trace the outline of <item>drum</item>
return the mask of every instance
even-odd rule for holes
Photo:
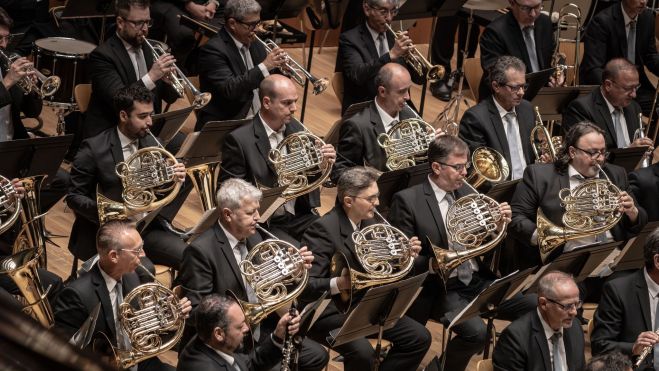
[[[35,68],[46,76],[56,75],[60,77],[61,81],[61,85],[58,91],[51,97],[44,99],[44,104],[55,107],[70,109],[75,106],[74,88],[77,84],[86,83],[90,83],[90,76],[88,68],[88,62],[89,54],[97,47],[94,44],[83,41],[70,38],[58,37],[50,37],[35,41],[34,50],[34,60]]]

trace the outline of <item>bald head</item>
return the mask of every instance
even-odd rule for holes
[[[631,62],[624,58],[616,58],[609,61],[605,66],[603,71],[602,80],[616,79],[620,76],[621,72],[629,72],[638,76],[638,72],[635,65],[634,66]]]
[[[387,63],[381,68],[376,76],[375,82],[378,89],[381,86],[385,88],[390,88],[391,84],[394,79],[411,79],[410,75],[407,69],[401,65],[397,63]]]
[[[276,99],[278,93],[285,89],[296,89],[291,79],[285,76],[278,74],[272,74],[267,77],[260,83],[259,90],[259,98],[262,103],[264,97],[268,97],[271,99]]]
[[[261,107],[260,114],[266,124],[275,131],[279,131],[286,124],[291,121],[297,109],[297,102],[299,98],[296,87],[292,80],[282,75],[274,74],[265,78],[261,83],[259,89],[259,95],[261,102]]]

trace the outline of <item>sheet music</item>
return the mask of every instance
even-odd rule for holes
[[[617,265],[628,252],[633,245],[636,240],[637,237],[631,237],[633,238],[629,239],[625,246],[620,252],[620,253],[616,258],[612,264],[613,267],[617,266]]]

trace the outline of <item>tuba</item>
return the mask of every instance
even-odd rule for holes
[[[547,162],[553,162],[557,157],[558,150],[562,144],[562,138],[559,136],[552,137],[550,132],[544,125],[537,105],[535,108],[536,118],[535,125],[531,132],[530,138],[533,150],[536,158],[536,162],[542,162],[541,158],[543,154],[547,154],[550,157]]]
[[[206,163],[190,167],[186,167],[186,172],[191,180],[194,187],[200,197],[203,210],[206,211],[210,210],[216,207],[216,186],[218,182],[217,169],[221,162],[217,161],[215,162]]]
[[[310,192],[321,186],[331,173],[332,165],[327,158],[322,155],[321,148],[326,143],[305,128],[303,131],[288,135],[275,149],[271,149],[268,155],[269,160],[273,165],[278,177],[278,186],[288,186],[281,195],[287,199],[292,199]]]
[[[26,95],[34,92],[41,98],[49,97],[56,93],[60,86],[61,82],[60,78],[57,76],[53,76],[47,77],[32,66],[27,69],[30,71],[34,71],[36,77],[36,81],[27,75],[20,79],[17,84]],[[21,55],[15,54],[7,55],[4,51],[0,50],[0,57],[8,70],[13,62],[14,63]]]
[[[473,165],[473,172],[466,180],[473,188],[477,188],[487,181],[494,184],[502,182],[506,180],[510,173],[509,165],[503,156],[495,150],[488,147],[479,147],[471,154],[471,161]]]
[[[446,69],[441,65],[432,65],[422,54],[417,48],[410,48],[409,53],[402,57],[408,66],[414,70],[419,76],[425,76],[427,80],[437,80],[443,78]],[[393,30],[389,24],[386,24],[387,30],[391,32],[394,36],[397,39],[401,37],[402,32],[397,32]]]
[[[242,310],[250,328],[259,323],[271,313],[285,307],[300,295],[306,286],[309,276],[308,270],[304,266],[304,262],[299,249],[286,241],[280,240],[257,224],[257,228],[272,237],[260,243],[253,247],[245,258],[239,265],[240,270],[244,280],[251,286],[258,302],[253,303],[240,300],[233,292],[227,292],[236,299]]]
[[[540,250],[540,254],[543,262],[559,246],[568,241],[599,234],[607,231],[617,224],[622,217],[622,213],[618,210],[620,190],[616,185],[612,183],[604,171],[598,166],[607,179],[594,179],[588,180],[571,190],[566,187],[559,192],[560,204],[566,210],[562,217],[563,227],[554,225],[539,209],[537,215],[537,224],[538,246]]]
[[[18,198],[12,183],[10,180],[0,175],[0,234],[5,232],[14,225],[21,213],[21,206],[22,204],[20,198]]]
[[[579,86],[579,66],[580,60],[579,51],[581,39],[582,24],[581,26],[582,18],[581,11],[578,5],[572,3],[568,3],[561,7],[558,13],[551,18],[556,17],[557,29],[555,35],[555,49],[552,58],[551,64],[554,69],[553,77],[558,81],[560,81],[568,68],[574,68],[574,86]],[[575,44],[574,49],[575,49],[573,65],[566,65],[567,56],[559,50],[561,42],[569,42]],[[561,33],[571,29],[575,32],[575,38],[561,38]]]
[[[26,231],[18,236],[13,245],[12,253],[15,254],[25,249],[36,248],[40,251],[39,256],[39,267],[46,269],[47,265],[46,242],[54,243],[49,237],[45,227],[45,217],[47,213],[40,213],[40,191],[43,183],[48,175],[37,175],[20,179],[25,189],[25,194],[22,201],[23,205],[21,216],[21,220],[26,227]]]
[[[160,147],[153,147],[143,148],[132,154],[127,160],[116,165],[115,170],[117,175],[121,178],[123,187],[122,197],[123,203],[112,201],[97,190],[97,205],[100,225],[112,219],[125,219],[138,214],[150,212],[168,204],[176,197],[180,188],[180,183],[176,180],[173,165],[177,163],[176,158],[167,151],[158,143]],[[153,136],[149,130],[148,133]]]
[[[378,143],[385,151],[387,160],[386,165],[389,170],[397,170],[412,166],[427,159],[427,151],[430,144],[435,138],[435,129],[421,118],[417,113],[412,110],[417,117],[401,120],[390,128],[387,133],[380,134],[377,139]]]
[[[341,292],[335,301],[337,308],[345,313],[349,310],[355,292],[367,288],[395,282],[406,276],[412,269],[414,260],[411,254],[411,248],[409,239],[404,233],[387,222],[377,210],[373,210],[384,223],[370,225],[353,233],[354,251],[358,259],[361,271],[349,266],[347,257],[342,253],[338,252],[333,256],[331,264],[331,277],[340,277],[346,269],[350,277],[350,289],[346,292]]]

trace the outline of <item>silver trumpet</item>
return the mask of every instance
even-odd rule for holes
[[[51,96],[59,89],[61,82],[60,78],[57,76],[52,76],[48,77],[43,74],[32,66],[31,66],[26,69],[28,71],[34,71],[36,78],[36,82],[28,75],[25,76],[18,81],[17,84],[23,91],[26,95],[33,92],[39,95],[40,99]],[[7,55],[4,51],[0,50],[0,56],[7,69],[21,56],[14,53]]]
[[[292,79],[300,86],[304,87],[305,83],[305,79],[308,79],[312,84],[314,88],[312,93],[315,95],[322,93],[329,85],[329,80],[326,78],[316,78],[308,71],[286,53],[286,60],[283,65],[279,67],[283,74]],[[275,42],[270,39],[263,40],[256,35],[254,35],[254,39],[263,45],[267,53],[269,53],[274,49],[279,47]]]
[[[195,109],[199,109],[205,106],[210,102],[212,95],[208,92],[200,92],[177,66],[176,64],[172,64],[175,70],[174,72],[171,72],[166,75],[180,98],[185,97],[185,88],[189,89],[194,97],[192,105]],[[143,37],[143,41],[153,55],[154,60],[156,60],[161,56],[167,52],[159,45],[153,46],[146,37]]]
[[[632,141],[634,141],[637,139],[641,139],[646,137],[643,125],[642,117],[642,113],[638,113],[638,119],[639,127],[635,130],[634,135]],[[640,164],[639,167],[641,168],[645,168],[650,166],[651,165],[650,156],[646,154],[644,154]]]
[[[422,54],[417,48],[410,48],[409,53],[402,57],[408,65],[419,75],[424,76],[429,80],[437,80],[443,78],[446,69],[441,65],[432,65]],[[387,30],[393,34],[396,39],[400,38],[402,36],[402,32],[395,32],[390,25],[386,23]]]

